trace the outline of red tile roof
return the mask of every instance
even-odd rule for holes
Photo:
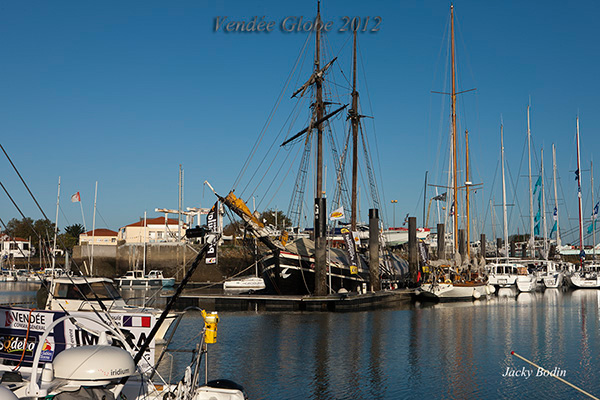
[[[163,217],[157,217],[155,218],[151,218],[147,219],[147,225],[165,225],[165,218]],[[138,227],[144,226],[144,222],[143,219],[139,221],[128,225],[125,226],[127,227]],[[168,218],[168,225],[178,225],[178,219]]]
[[[117,232],[107,229],[96,229],[94,230],[83,233],[83,235],[86,235],[90,237],[92,236],[96,237],[97,236],[115,236],[115,238],[118,234]]]

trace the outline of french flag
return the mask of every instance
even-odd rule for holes
[[[151,325],[151,317],[149,316],[124,316],[123,319],[123,326],[128,327],[150,327]]]

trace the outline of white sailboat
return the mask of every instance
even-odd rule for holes
[[[576,288],[600,288],[600,265],[594,263],[588,264],[584,263],[585,254],[583,238],[583,222],[582,203],[581,180],[580,146],[579,123],[578,116],[576,121],[577,125],[576,137],[577,149],[577,171],[578,195],[579,217],[580,254],[580,269],[569,276],[568,279],[571,285]]]
[[[507,288],[515,286],[519,272],[519,268],[524,267],[523,265],[515,262],[511,262],[508,257],[509,252],[508,245],[509,240],[508,235],[508,227],[507,208],[506,195],[505,172],[504,142],[503,139],[503,126],[501,123],[501,160],[502,182],[503,225],[504,237],[504,251],[506,258],[504,261],[496,260],[496,262],[488,264],[486,267],[489,283],[500,288]]]
[[[422,284],[416,291],[417,296],[442,300],[476,299],[493,293],[494,289],[488,282],[486,278],[481,276],[477,273],[459,271],[459,267],[452,267],[448,265],[443,265],[434,268],[428,280]],[[454,209],[453,218],[453,252],[457,253],[459,248],[458,231],[458,202],[457,145],[456,100],[457,93],[456,87],[454,32],[454,9],[452,5],[450,11],[451,15],[450,28],[451,52],[451,68],[452,90],[451,95],[452,117],[452,171],[453,205]],[[465,134],[466,146],[466,174],[465,178],[466,198],[466,208],[467,224],[469,224],[469,188],[472,184],[469,180],[468,130]],[[467,233],[467,257],[470,258],[470,249],[469,238]]]

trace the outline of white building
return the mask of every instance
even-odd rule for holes
[[[182,223],[181,230],[179,228],[179,221],[176,219],[161,217],[151,218],[146,220],[146,227],[143,219],[139,221],[120,228],[118,234],[118,240],[128,243],[145,243],[170,242],[177,241],[180,231],[182,239],[185,234],[188,225]]]
[[[33,251],[30,241],[25,239],[16,237],[12,238],[5,234],[0,233],[0,256],[4,258],[5,257],[24,258],[33,255],[32,251]]]
[[[117,241],[118,233],[109,229],[94,229],[96,230],[86,232],[79,235],[79,245],[90,245],[94,244],[94,246],[99,245],[110,245],[117,246]]]

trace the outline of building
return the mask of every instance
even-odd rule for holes
[[[79,235],[79,245],[108,245],[117,246],[117,241],[118,233],[109,229],[94,229],[96,230],[86,232]]]
[[[4,233],[0,233],[0,256],[3,258],[13,257],[16,258],[23,258],[28,257],[34,254],[34,250],[31,245],[30,241],[25,239],[16,237],[12,238]]]
[[[139,221],[120,228],[118,234],[118,240],[127,243],[148,243],[171,242],[178,241],[179,229],[179,221],[176,219],[160,217],[146,219],[146,227],[143,219]],[[182,222],[181,234],[182,239],[185,235],[187,225]]]

